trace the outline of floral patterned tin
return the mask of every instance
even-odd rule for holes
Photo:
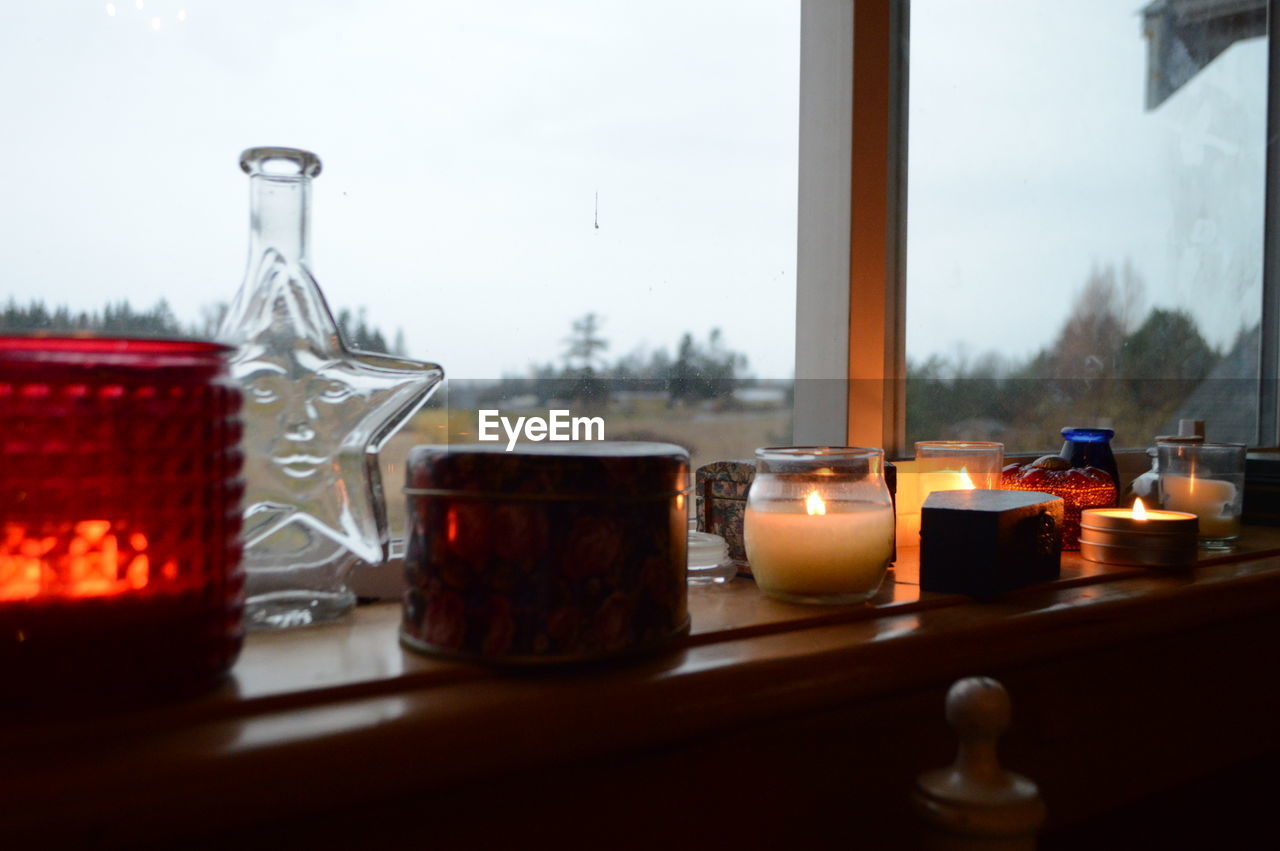
[[[517,665],[587,661],[649,650],[688,630],[686,571],[688,454],[678,446],[659,443],[593,442],[522,445],[508,453],[501,444],[414,447],[408,458],[406,494],[411,525],[407,553],[402,642],[414,649],[454,658]]]
[[[755,475],[755,460],[727,460],[708,463],[697,468],[695,489],[697,530],[724,537],[731,558],[741,574],[750,575],[743,537],[743,525],[748,491]]]

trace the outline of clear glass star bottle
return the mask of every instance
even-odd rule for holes
[[[310,183],[321,171],[321,162],[311,151],[266,147],[245,150],[240,165],[250,178],[251,207],[249,256],[243,283],[220,327],[218,338],[237,347],[229,365],[244,394],[246,620],[251,628],[302,626],[338,618],[351,610],[356,600],[346,581],[358,563],[377,564],[387,559],[390,540],[377,451],[421,407],[444,376],[439,365],[350,349],[311,272],[308,252]]]

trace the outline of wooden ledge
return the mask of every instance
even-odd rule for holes
[[[932,696],[967,673],[1058,669],[1158,646],[1169,639],[1280,618],[1280,529],[1249,528],[1237,553],[1205,559],[1195,570],[1174,574],[1093,564],[1066,555],[1062,579],[981,604],[959,596],[920,593],[913,550],[907,550],[873,603],[832,609],[797,606],[764,599],[749,580],[689,589],[694,631],[668,652],[633,664],[513,674],[427,658],[401,648],[397,640],[399,605],[363,606],[348,623],[291,632],[252,635],[229,683],[211,695],[185,703],[71,723],[9,723],[0,734],[0,754],[9,769],[1,780],[0,826],[16,837],[166,841],[191,834],[217,800],[222,830],[322,810],[334,799],[361,806],[405,794],[441,794],[529,771],[702,746],[691,744],[831,712],[853,727],[866,707],[916,694]],[[935,737],[946,737],[937,703]],[[1032,676],[1023,690],[1048,689]]]

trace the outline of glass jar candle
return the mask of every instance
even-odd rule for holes
[[[814,603],[857,603],[873,596],[881,584],[893,551],[894,517],[890,494],[885,480],[883,450],[854,447],[767,447],[756,451],[757,471],[749,493],[744,522],[744,536],[747,556],[760,589],[769,596],[791,602]]]
[[[921,505],[931,492],[944,490],[991,489],[999,488],[1003,459],[1003,444],[996,442],[958,441],[920,441],[915,444],[916,464]]]
[[[996,442],[939,440],[915,442],[915,461],[899,462],[896,507],[897,547],[918,547],[920,542],[921,509],[930,493],[937,491],[998,488],[1003,464],[1003,444]]]
[[[1159,442],[1158,446],[1160,507],[1170,510],[1197,515],[1200,546],[1210,549],[1231,549],[1240,535],[1245,476],[1246,445],[1230,443],[1173,443]]]
[[[0,667],[5,671],[0,690],[10,706],[43,704],[52,694],[83,693],[128,701],[145,694],[191,690],[213,683],[236,659],[242,639],[243,580],[240,565],[240,393],[229,380],[224,361],[228,349],[211,343],[129,339],[0,337]]]

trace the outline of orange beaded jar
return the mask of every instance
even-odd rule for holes
[[[1002,471],[1001,485],[1003,489],[1041,492],[1060,497],[1064,500],[1065,515],[1062,527],[1062,550],[1067,551],[1079,550],[1080,516],[1085,509],[1114,507],[1117,499],[1117,486],[1111,474],[1098,467],[1073,467],[1069,461],[1058,455],[1046,455],[1029,464],[1008,464]]]

